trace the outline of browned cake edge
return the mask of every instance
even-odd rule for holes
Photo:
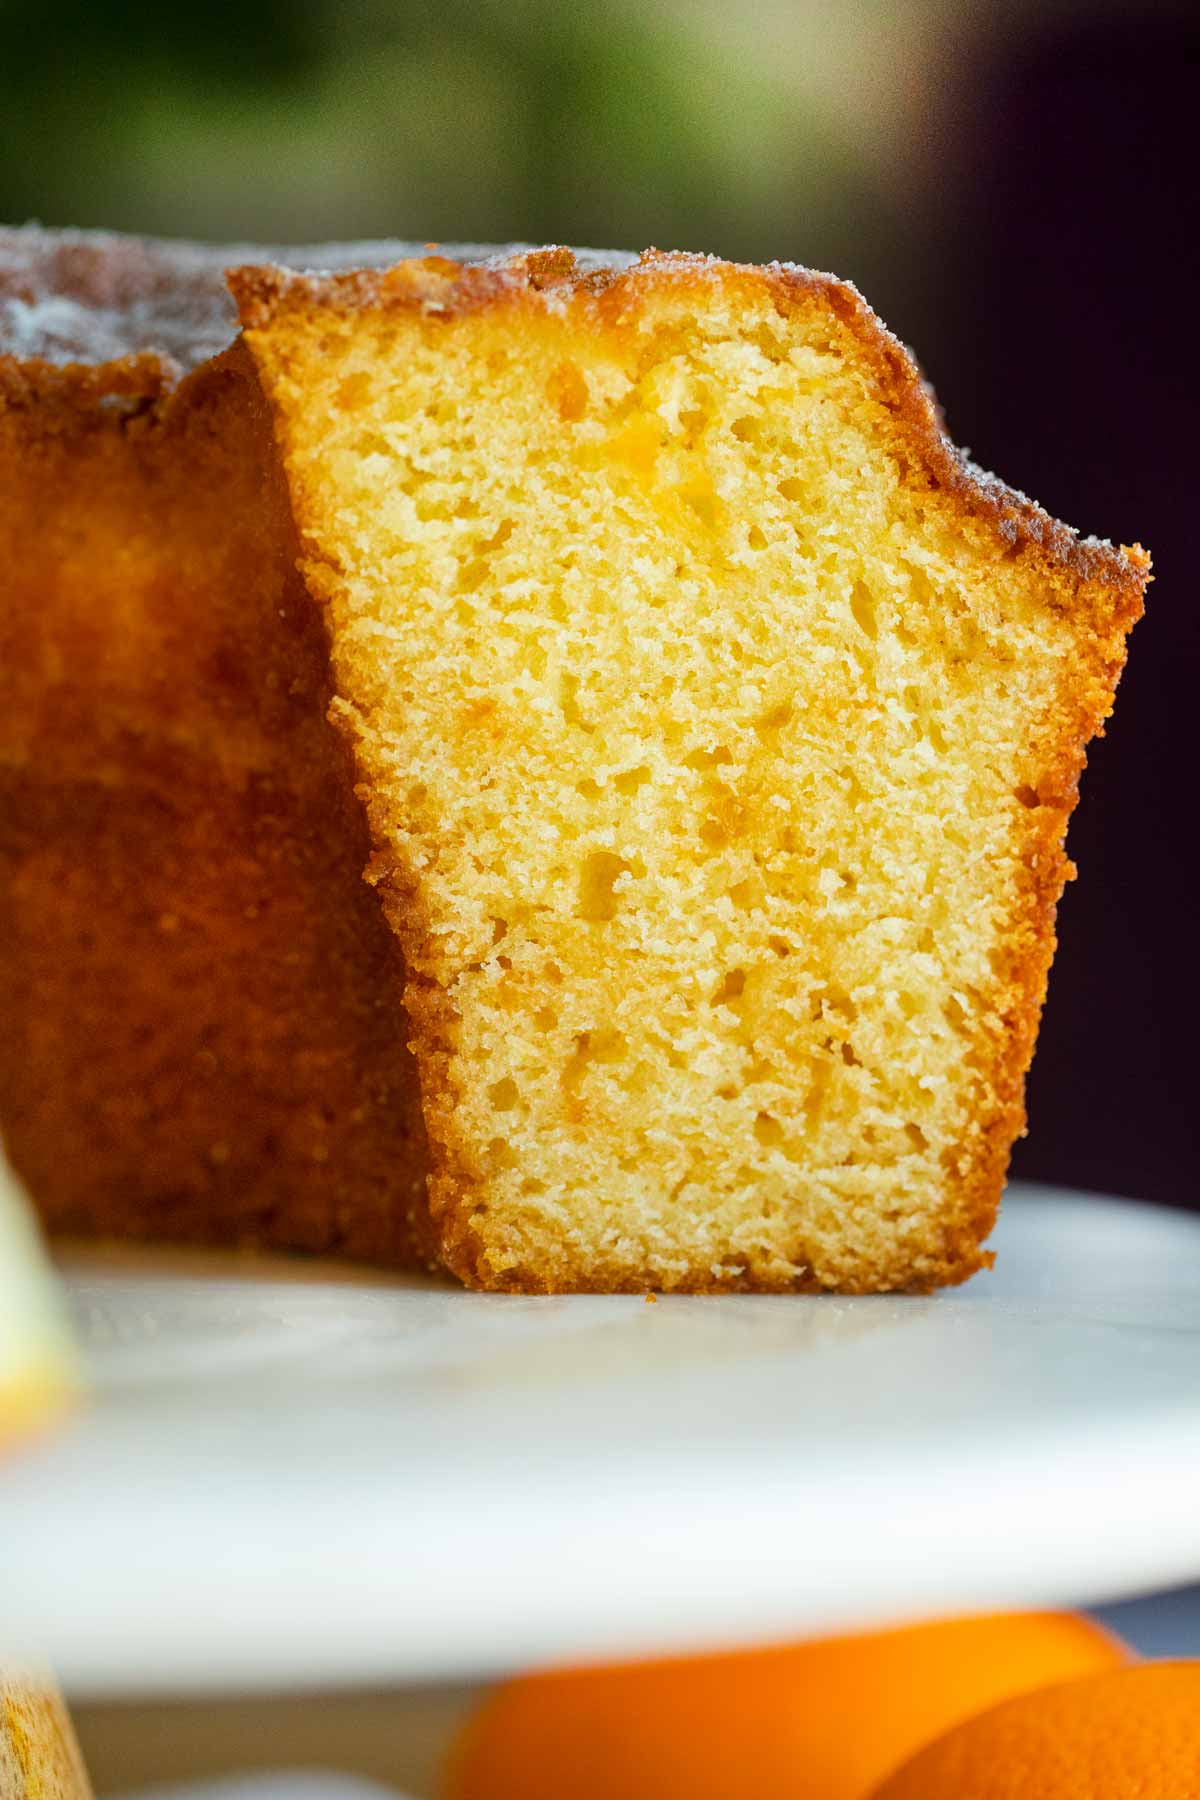
[[[377,271],[312,278],[257,265],[231,271],[230,282],[252,350],[256,330],[316,307],[338,312],[421,308],[439,314],[476,310],[549,289],[582,290],[593,298],[603,324],[620,327],[652,283],[704,286],[715,280],[747,292],[767,284],[781,316],[805,307],[825,309],[832,335],[868,366],[877,397],[895,421],[891,448],[911,486],[947,496],[965,514],[982,520],[1011,559],[1031,559],[1048,588],[1047,604],[1075,627],[1077,659],[1046,723],[1045,761],[1027,803],[1028,823],[1018,847],[1026,878],[1005,937],[996,988],[1010,995],[997,1030],[980,1021],[973,1052],[993,1100],[981,1141],[948,1159],[946,1224],[934,1272],[918,1286],[958,1284],[992,1259],[981,1246],[993,1227],[1013,1141],[1025,1128],[1024,1079],[1033,1051],[1053,952],[1057,899],[1074,871],[1065,854],[1065,834],[1090,738],[1102,730],[1125,658],[1127,632],[1141,615],[1151,562],[1145,551],[1080,537],[1025,496],[972,464],[947,436],[934,397],[911,353],[889,332],[852,284],[790,265],[735,265],[714,258],[649,251],[633,268],[579,270],[570,250],[553,248],[471,268],[435,256]],[[458,1135],[447,1075],[458,1017],[439,983],[410,975],[406,991],[431,1142],[430,1204],[447,1265],[470,1285],[524,1291],[639,1290],[644,1284],[598,1270],[552,1266],[495,1274],[470,1229],[475,1174],[469,1148]],[[370,873],[411,967],[429,966],[429,932],[419,910],[417,879],[382,841],[382,812],[371,804],[374,771],[361,743],[353,743],[360,783],[377,851]],[[697,1292],[763,1288],[762,1281],[696,1270],[675,1285]],[[293,510],[310,555],[321,553],[305,536],[304,496],[293,483]],[[820,1286],[809,1277],[776,1284],[794,1292]],[[866,1276],[852,1292],[886,1284]],[[286,459],[286,431],[276,422]]]
[[[170,857],[160,843],[153,869],[146,863],[154,821],[168,818],[160,788],[203,768],[205,744],[173,752],[156,742],[154,720],[143,721],[145,766],[135,785],[106,767],[117,753],[100,738],[95,708],[64,724],[96,759],[95,792],[111,794],[114,827],[104,840],[101,867],[87,870],[88,904],[35,875],[47,916],[60,919],[70,955],[48,966],[54,935],[30,945],[11,930],[6,882],[28,841],[67,868],[80,863],[80,790],[63,767],[20,756],[21,715],[14,716],[19,756],[10,765],[0,742],[0,989],[16,988],[0,1059],[0,1122],[45,1223],[58,1232],[298,1249],[402,1266],[436,1265],[425,1197],[423,1133],[403,1028],[389,1019],[385,993],[402,982],[398,942],[379,925],[358,880],[369,847],[344,740],[325,726],[323,629],[305,599],[261,390],[245,347],[238,342],[185,376],[153,351],[93,365],[0,355],[0,459],[68,472],[112,451],[136,485],[161,462],[165,493],[177,493],[188,471],[167,476],[167,459],[191,465],[200,447],[209,480],[215,459],[243,457],[251,419],[260,454],[256,467],[231,459],[226,473],[228,516],[258,504],[257,539],[279,534],[278,592],[242,591],[244,614],[281,604],[304,628],[278,628],[278,665],[314,700],[313,729],[324,737],[319,770],[304,766],[311,811],[300,832],[290,813],[270,851],[292,894],[329,903],[331,919],[321,950],[331,959],[326,992],[309,997],[285,974],[269,906],[248,908],[244,825],[233,788],[223,817],[221,776],[183,795],[206,818],[212,861],[191,895],[210,930],[211,978],[198,998],[171,986],[167,964],[150,980],[148,946],[134,926]],[[150,1057],[159,1076],[216,1022],[239,1047],[229,1073],[199,1071],[187,1082],[190,1102],[169,1116],[142,1099]],[[347,1059],[356,1059],[362,1087],[321,1116],[320,1141],[305,1161],[289,1135],[290,1118],[325,1102],[327,1078],[315,1065],[332,1040]],[[261,1002],[237,987],[239,964],[227,936],[255,941],[280,1002],[267,1025]],[[70,1062],[31,1053],[30,1020],[72,1020]],[[125,962],[119,991],[106,973],[89,981],[91,939],[107,925]],[[114,1050],[105,1002],[133,1020],[145,1040],[144,1058]],[[222,675],[184,668],[183,713]],[[204,1155],[210,1144],[229,1137],[247,1144],[274,1139],[274,1149],[240,1151],[219,1162]],[[104,684],[104,658],[82,663],[75,679],[80,695]],[[43,597],[51,619],[83,594],[71,583]],[[231,669],[228,702],[252,720],[248,690]],[[343,862],[325,874],[321,838],[343,847]],[[179,613],[195,602],[191,570],[178,598]],[[219,579],[220,520],[214,521],[212,580]],[[321,1007],[339,1022],[322,1036],[314,1027]],[[46,819],[36,802],[58,793],[57,814]],[[31,809],[21,820],[25,774],[34,781]],[[171,576],[171,550],[162,550],[162,574]],[[129,836],[134,809],[146,830]],[[9,650],[20,653],[17,615]],[[0,646],[9,641],[0,607]]]
[[[256,262],[320,271],[384,269],[420,256],[431,247],[392,239],[289,246],[205,243],[90,230],[51,230],[31,224],[0,227],[0,354],[94,367],[150,351],[167,360],[177,375],[228,349],[237,334],[237,316],[224,277],[229,265]],[[529,246],[456,244],[439,250],[459,263],[482,263],[526,250]],[[620,253],[576,250],[576,259],[593,267],[621,260]]]

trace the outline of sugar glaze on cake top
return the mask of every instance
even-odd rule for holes
[[[95,231],[48,231],[34,224],[0,230],[0,355],[52,363],[99,365],[139,354],[154,354],[182,374],[228,348],[238,333],[237,314],[225,282],[225,270],[240,264],[269,262],[312,273],[387,268],[400,261],[427,254],[434,246],[395,240],[280,246],[200,243]],[[457,244],[436,246],[437,254],[457,263],[487,264],[508,257],[526,246]],[[580,266],[620,265],[633,260],[622,252],[576,251]]]

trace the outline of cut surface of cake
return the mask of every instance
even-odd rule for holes
[[[423,1137],[406,1021],[394,1001],[399,953],[360,874],[370,848],[341,747],[326,722],[327,672],[322,627],[296,573],[292,525],[258,382],[237,334],[219,249],[23,229],[0,233],[0,656],[5,681],[0,740],[0,1119],[13,1161],[49,1224],[62,1232],[254,1243],[406,1262],[426,1254]],[[371,246],[340,252],[363,261]]]
[[[958,1281],[980,1266],[1015,1134],[1068,864],[1063,839],[1088,741],[1106,717],[1149,571],[1145,554],[1083,540],[953,452],[914,363],[849,286],[800,270],[649,253],[632,268],[579,269],[568,252],[546,251],[479,268],[432,256],[379,272],[310,278],[254,267],[232,277],[248,341],[273,410],[308,585],[329,626],[336,714],[352,746],[375,849],[370,874],[401,944],[431,1158],[430,1209],[444,1259],[467,1282],[514,1289],[889,1289]]]

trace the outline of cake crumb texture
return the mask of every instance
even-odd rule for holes
[[[1149,561],[1076,536],[953,453],[913,362],[850,287],[800,271],[649,254],[630,272],[579,273],[567,252],[545,252],[485,271],[417,261],[380,275],[316,279],[242,270],[232,282],[275,416],[310,588],[330,621],[337,712],[352,743],[376,849],[371,873],[402,943],[431,1154],[430,1204],[448,1264],[470,1283],[512,1289],[892,1289],[959,1281],[980,1266],[1015,1134],[1068,864],[1062,842],[1087,742],[1108,712]]]

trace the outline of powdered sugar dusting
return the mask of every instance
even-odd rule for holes
[[[144,351],[154,351],[168,361],[185,368],[226,347],[233,336],[227,320],[220,319],[215,304],[211,316],[172,320],[151,303],[132,303],[126,307],[93,307],[61,294],[47,294],[31,301],[19,296],[0,297],[0,352],[24,359],[38,358],[57,364],[80,362],[98,365]]]
[[[524,245],[435,245],[389,240],[305,246],[210,245],[97,232],[53,232],[29,226],[0,229],[0,356],[99,365],[140,353],[154,354],[182,372],[227,349],[237,335],[237,315],[223,277],[226,269],[244,264],[269,263],[308,273],[387,268],[402,260],[435,254],[460,263],[494,263],[531,248]],[[588,269],[628,263],[629,256],[583,250],[576,252],[578,266]]]

